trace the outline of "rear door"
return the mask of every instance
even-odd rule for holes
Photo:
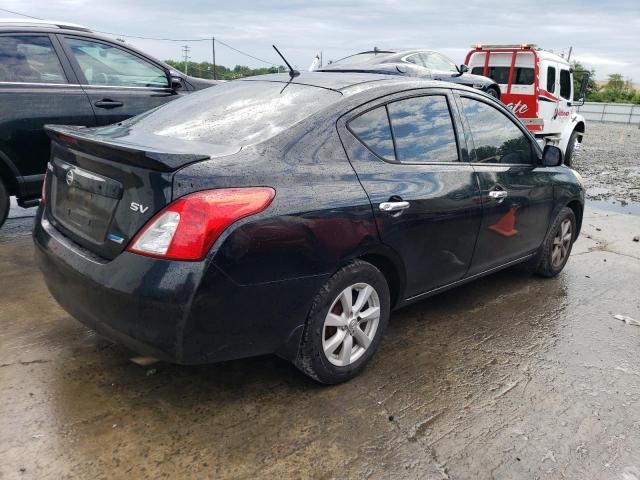
[[[452,120],[452,98],[448,90],[433,90],[421,94],[405,93],[367,104],[341,119],[338,126],[350,160],[372,204],[382,241],[398,254],[405,268],[407,297],[412,297],[463,278],[469,267],[481,219],[480,195],[472,167],[462,160],[464,154],[457,140],[462,135]]]
[[[541,244],[548,228],[553,206],[553,189],[550,171],[539,164],[539,150],[536,143],[521,124],[510,117],[505,109],[473,93],[461,92],[457,97],[457,104],[463,119],[471,163],[477,176],[481,191],[483,218],[469,275],[479,273],[526,256],[536,250]]]
[[[96,122],[87,95],[78,84],[75,76],[53,36],[46,33],[1,33],[0,38],[0,150],[17,168],[24,182],[21,196],[38,196],[40,189],[40,183],[46,169],[50,143],[42,125],[50,123],[78,125],[92,125]]]
[[[168,74],[163,67],[122,46],[99,40],[77,36],[63,35],[61,41],[76,73],[89,97],[99,125],[115,123],[154,108],[178,97],[170,87]]]

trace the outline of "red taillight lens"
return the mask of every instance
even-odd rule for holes
[[[217,239],[231,224],[241,219],[264,211],[271,203],[275,195],[275,190],[268,187],[244,187],[202,191],[180,198],[172,203],[152,218],[135,237],[128,248],[128,251],[144,255],[177,260],[202,260]]]

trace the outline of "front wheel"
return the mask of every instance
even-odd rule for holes
[[[493,87],[489,87],[487,90],[487,94],[499,100],[500,96],[499,90]]]
[[[537,274],[546,277],[552,277],[560,273],[566,264],[570,255],[576,232],[576,218],[572,208],[564,207],[560,212],[554,221],[544,241],[540,258],[535,270]]]
[[[382,273],[373,264],[357,260],[336,272],[320,290],[314,300],[308,316],[302,341],[295,364],[303,372],[321,383],[334,384],[349,380],[354,377],[363,369],[378,347],[388,322],[390,307],[390,296],[388,284]]]
[[[573,161],[579,152],[580,150],[581,144],[579,140],[578,132],[574,130],[571,135],[567,146],[565,155],[564,160],[565,165],[571,167]]]
[[[10,198],[6,186],[0,177],[0,229],[5,222],[8,215],[10,208]]]

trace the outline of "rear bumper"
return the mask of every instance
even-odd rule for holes
[[[181,364],[199,364],[276,352],[286,358],[293,359],[297,351],[305,319],[313,297],[327,277],[312,277],[252,285],[239,285],[210,262],[178,262],[152,258],[125,252],[109,262],[95,256],[67,238],[48,222],[41,207],[37,215],[33,235],[36,251],[36,261],[54,298],[73,317],[113,341],[125,345],[138,353]]]

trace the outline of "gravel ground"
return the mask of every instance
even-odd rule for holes
[[[631,213],[640,213],[640,128],[636,125],[614,124],[609,123],[589,122],[585,136],[582,151],[574,163],[574,167],[585,179],[587,186],[587,197],[598,205],[606,208],[606,204],[618,206],[620,210],[627,210]]]

